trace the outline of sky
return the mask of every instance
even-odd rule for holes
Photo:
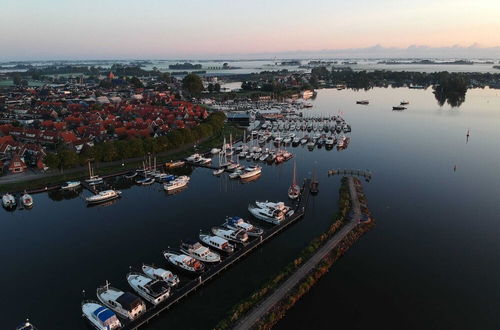
[[[0,60],[53,59],[116,59],[221,58],[254,54],[270,54],[294,51],[340,50],[363,48],[379,45],[389,48],[405,48],[411,46],[448,47],[457,45],[464,46],[495,47],[500,45],[500,0],[411,0],[340,0],[287,0],[134,0],[0,0]]]

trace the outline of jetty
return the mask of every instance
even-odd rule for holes
[[[211,280],[215,278],[230,267],[247,256],[262,245],[280,233],[299,220],[304,216],[308,203],[310,192],[310,179],[306,179],[302,185],[301,194],[294,208],[295,212],[287,219],[282,223],[271,228],[263,233],[263,235],[254,239],[224,259],[218,264],[210,267],[198,277],[190,281],[176,291],[167,299],[163,302],[155,306],[148,306],[147,310],[142,316],[135,320],[124,325],[123,329],[136,329],[145,325],[154,318],[167,311],[174,305],[199,289]]]
[[[261,319],[295,287],[305,278],[309,275],[312,270],[355,228],[361,220],[362,214],[361,207],[353,177],[348,177],[349,193],[350,191],[352,213],[346,224],[336,233],[312,256],[284,282],[269,296],[260,303],[257,307],[252,310],[235,325],[233,329],[238,330],[245,330],[249,329]]]
[[[363,177],[369,181],[372,177],[372,172],[368,170],[354,169],[330,169],[332,170],[328,170],[328,176],[338,175],[347,176],[356,176]]]

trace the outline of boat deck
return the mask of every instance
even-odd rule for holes
[[[155,317],[171,308],[172,306],[203,286],[207,282],[214,278],[231,266],[245,257],[266,242],[286,229],[291,225],[296,222],[304,216],[308,203],[310,192],[310,179],[306,179],[303,184],[299,198],[295,206],[295,213],[282,223],[270,229],[265,231],[263,235],[255,238],[231,255],[225,258],[221,262],[216,265],[212,266],[198,277],[192,280],[177,290],[167,299],[163,302],[155,306],[149,306],[146,312],[140,318],[125,325],[123,329],[136,329],[146,324]]]

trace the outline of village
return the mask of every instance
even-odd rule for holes
[[[208,111],[203,107],[181,99],[169,90],[159,90],[155,88],[137,88],[127,85],[117,88],[107,90],[99,86],[79,83],[67,83],[60,85],[45,85],[41,87],[20,87],[0,93],[0,173],[21,173],[30,168],[41,170],[47,170],[45,159],[48,152],[64,149],[80,153],[87,147],[92,147],[96,143],[136,137],[160,137],[175,129],[196,127],[204,119],[208,117]],[[109,83],[116,79],[110,71],[106,79]]]

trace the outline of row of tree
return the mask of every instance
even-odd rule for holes
[[[107,141],[102,143],[97,143],[92,147],[86,145],[78,155],[74,148],[62,147],[53,153],[48,153],[44,160],[46,165],[51,168],[70,168],[85,164],[90,159],[100,162],[108,162],[132,158],[141,157],[150,153],[154,154],[171,150],[173,150],[186,144],[191,144],[204,139],[221,133],[226,117],[223,112],[214,112],[201,124],[191,129],[187,128],[174,130],[166,135],[155,138],[151,137],[143,138],[131,138],[120,140]]]

